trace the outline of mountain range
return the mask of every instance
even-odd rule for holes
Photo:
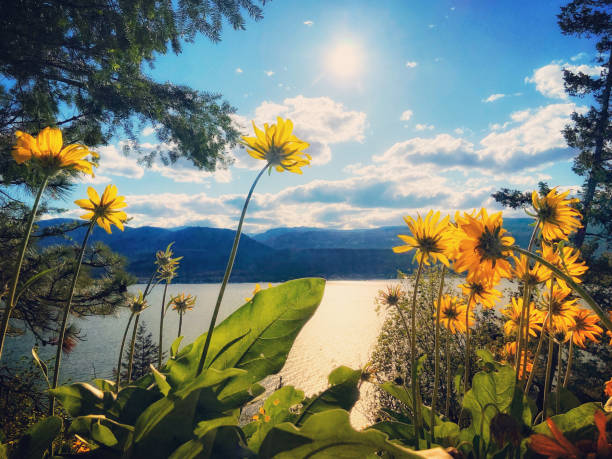
[[[371,279],[394,278],[398,269],[409,271],[414,268],[411,254],[398,255],[392,252],[391,247],[402,244],[396,234],[405,234],[409,231],[406,226],[367,229],[342,230],[313,228],[278,228],[252,235],[242,234],[230,282],[255,282],[262,281],[279,282],[301,277],[318,276],[330,279]],[[128,271],[142,280],[147,279],[155,267],[155,251],[164,250],[172,241],[175,256],[184,256],[180,263],[179,275],[175,282],[188,283],[221,282],[235,234],[234,230],[202,227],[186,227],[178,229],[146,227],[128,227],[122,232],[113,227],[113,234],[108,234],[100,228],[96,227],[91,237],[92,242],[99,241],[107,245],[114,251],[125,256],[128,261]],[[529,224],[532,220],[525,218],[506,218],[503,225],[515,238],[518,245],[526,246],[532,229]],[[69,233],[72,241],[57,237],[44,238],[44,245],[73,243],[78,245],[84,236],[85,228],[81,227]],[[72,221],[65,219],[52,219],[39,222],[39,229]]]

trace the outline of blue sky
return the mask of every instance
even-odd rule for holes
[[[401,216],[432,208],[447,212],[483,207],[498,209],[489,195],[502,186],[532,190],[540,179],[563,188],[578,186],[582,180],[571,172],[572,151],[567,149],[560,132],[573,110],[585,110],[588,101],[566,97],[561,80],[562,67],[578,68],[587,73],[598,74],[592,41],[561,35],[555,19],[563,2],[553,1],[383,1],[304,1],[285,0],[266,3],[263,21],[247,21],[247,31],[224,30],[221,43],[213,44],[203,38],[184,46],[183,54],[160,56],[149,73],[156,79],[222,94],[237,110],[235,121],[245,134],[251,134],[250,122],[274,122],[277,116],[292,118],[297,136],[311,144],[312,165],[300,176],[286,172],[264,176],[257,188],[245,227],[251,234],[275,227],[311,226],[350,229],[402,224]],[[236,163],[211,175],[182,161],[170,167],[158,163],[148,170],[120,152],[122,139],[118,137],[112,145],[98,148],[101,160],[96,178],[78,186],[75,199],[90,185],[100,189],[112,181],[126,197],[132,226],[150,225],[168,227],[195,225],[234,228],[244,197],[261,164],[239,149],[229,152]],[[155,125],[142,131],[143,146],[156,146]]]

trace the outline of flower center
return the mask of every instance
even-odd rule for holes
[[[497,226],[491,232],[488,227],[485,227],[483,232],[480,236],[476,248],[482,260],[491,260],[494,264],[496,260],[504,257],[503,253],[504,247],[501,238],[501,226]]]

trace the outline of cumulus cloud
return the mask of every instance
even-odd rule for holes
[[[120,176],[135,179],[139,179],[143,177],[144,173],[144,168],[132,157],[125,156],[115,145],[104,146],[98,147],[94,150],[100,155],[99,162],[99,167],[95,170],[96,175],[107,176]]]
[[[310,20],[307,20],[303,22],[303,24],[309,27],[311,27],[314,23],[314,22]]]
[[[418,62],[414,61],[407,61],[405,64],[406,67],[409,68],[415,68],[418,64]]]
[[[239,67],[238,66],[235,70],[236,73],[239,74],[243,73],[243,70]]]
[[[550,98],[563,99],[569,99],[565,91],[563,77],[563,70],[566,69],[576,73],[582,72],[587,75],[594,76],[600,75],[601,67],[597,66],[561,64],[554,62],[536,69],[533,73],[531,77],[526,77],[524,82],[535,84],[536,90],[545,96]]]
[[[416,130],[419,131],[429,130],[433,130],[435,126],[434,125],[424,124],[416,124],[415,127]]]
[[[263,72],[269,77],[273,76],[275,73],[275,72],[271,70],[267,70]]]
[[[402,121],[406,121],[410,120],[413,114],[413,111],[411,110],[406,110],[401,114],[400,119]]]
[[[571,61],[576,61],[584,59],[588,57],[589,56],[588,53],[584,52],[579,52],[579,53],[575,55],[570,58]]]
[[[505,94],[497,93],[496,94],[492,94],[485,99],[483,99],[483,102],[488,103],[490,103],[505,97],[507,96]]]

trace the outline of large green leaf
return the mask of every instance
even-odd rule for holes
[[[134,454],[139,457],[156,458],[166,458],[181,444],[191,439],[193,430],[198,420],[196,410],[201,417],[203,410],[209,410],[211,419],[223,415],[223,407],[216,399],[216,387],[231,378],[244,375],[245,371],[237,369],[229,369],[222,371],[208,369],[198,376],[187,382],[161,399],[146,408],[136,421],[134,436]],[[209,402],[203,407],[198,403],[202,397]],[[205,391],[207,395],[202,396]]]
[[[353,457],[364,457],[379,452],[383,452],[397,459],[423,457],[409,449],[389,441],[387,435],[382,432],[375,430],[356,431],[350,425],[348,412],[341,409],[333,409],[314,414],[299,428],[290,423],[284,423],[271,429],[260,447],[259,454],[260,458],[270,458],[281,459],[285,458],[296,459],[309,457],[322,458]]]
[[[589,402],[579,406],[563,414],[552,416],[551,419],[556,425],[571,442],[579,439],[588,438],[590,434],[593,439],[596,430],[594,422],[594,412],[601,410],[601,404],[593,402]],[[545,421],[533,427],[534,432],[552,437],[553,435]]]
[[[205,363],[204,368],[210,367],[220,370],[228,368],[239,368],[247,370],[250,382],[256,382],[271,374],[277,373],[282,367],[297,335],[303,326],[313,315],[323,296],[325,280],[317,278],[295,280],[258,292],[251,301],[242,306],[217,326],[214,331]],[[193,343],[185,347],[177,354],[176,359],[168,362],[163,372],[167,374],[168,383],[174,387],[187,379],[195,376],[207,334],[203,334]]]
[[[314,414],[327,410],[339,408],[349,411],[354,405],[359,397],[358,383],[361,375],[361,370],[353,370],[345,366],[341,366],[333,370],[328,376],[329,388],[303,402],[303,408],[294,423],[298,427],[302,425]]]
[[[248,447],[253,451],[258,452],[260,445],[269,431],[275,426],[293,420],[297,417],[296,408],[304,399],[304,394],[301,390],[297,390],[292,386],[284,386],[270,395],[266,400],[257,415],[257,419],[244,427],[244,431],[248,439]]]
[[[115,395],[111,392],[103,391],[87,383],[78,383],[70,385],[62,386],[48,391],[55,396],[70,415],[74,417],[92,414],[102,414],[113,405],[115,401]]]
[[[11,457],[20,458],[39,458],[43,457],[44,453],[50,446],[55,437],[60,433],[62,425],[62,420],[57,416],[50,416],[40,421],[30,428],[19,441],[14,451],[12,451]]]
[[[472,380],[472,387],[466,394],[463,401],[463,409],[470,413],[471,423],[469,427],[461,431],[460,439],[471,443],[475,437],[479,437],[486,450],[490,444],[490,424],[494,416],[499,413],[509,414],[521,425],[530,424],[532,416],[528,401],[516,381],[515,371],[511,366],[501,365],[489,367],[489,371],[482,371],[477,373]]]

